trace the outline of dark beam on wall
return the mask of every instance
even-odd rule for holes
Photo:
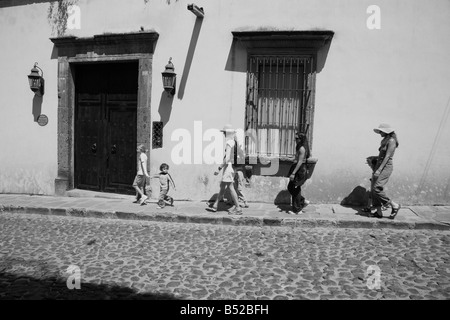
[[[10,7],[21,6],[39,3],[49,3],[53,1],[43,0],[0,0],[0,8]]]

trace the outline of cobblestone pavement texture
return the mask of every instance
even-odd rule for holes
[[[184,299],[207,300],[308,299],[450,299],[450,232],[443,230],[404,230],[352,228],[306,228],[239,226],[104,219],[1,212],[0,220],[0,299]],[[68,290],[67,281],[70,274],[67,269],[73,264],[81,269],[81,289]],[[368,289],[377,276],[367,271],[371,265],[380,268],[380,288]]]

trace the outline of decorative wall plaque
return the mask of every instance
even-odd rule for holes
[[[48,117],[46,115],[42,114],[38,117],[37,121],[40,126],[44,126],[48,124]]]

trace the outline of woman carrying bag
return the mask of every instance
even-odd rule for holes
[[[291,195],[292,201],[292,210],[287,213],[292,214],[299,214],[303,213],[302,209],[308,205],[309,201],[304,198],[301,193],[301,187],[309,177],[306,161],[310,156],[310,150],[306,134],[302,133],[296,133],[295,137],[296,143],[296,153],[294,161],[288,173],[289,177],[288,190]]]
[[[394,219],[401,207],[401,205],[396,203],[389,198],[384,191],[384,187],[388,181],[393,171],[393,157],[396,149],[399,145],[396,134],[389,124],[380,124],[379,127],[374,129],[374,132],[381,135],[382,139],[379,149],[379,154],[372,179],[372,197],[373,205],[377,210],[374,216],[378,218],[382,218],[382,207],[390,204],[392,208],[390,219]]]

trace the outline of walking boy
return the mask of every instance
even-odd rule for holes
[[[174,181],[168,171],[169,169],[169,165],[165,163],[163,163],[160,167],[160,173],[156,175],[151,176],[151,178],[159,178],[160,186],[160,193],[158,201],[158,209],[164,208],[166,204],[166,201],[170,203],[171,206],[173,206],[173,201],[174,201],[172,197],[168,196],[168,194],[170,187],[171,183],[175,191],[176,190]]]
[[[148,159],[146,153],[145,155],[146,150],[144,145],[140,144],[137,148],[137,173],[133,183],[133,187],[135,188],[136,192],[136,199],[133,203],[140,203],[140,205],[145,205],[148,198],[145,194],[144,190],[146,181],[146,178],[150,178],[147,171],[147,161]]]

